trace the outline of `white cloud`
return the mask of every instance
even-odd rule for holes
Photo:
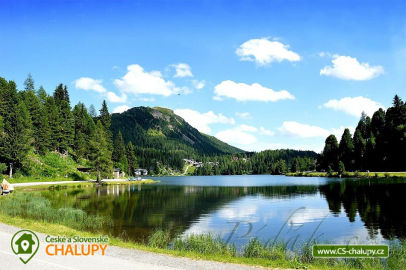
[[[232,207],[225,207],[219,210],[218,213],[219,217],[225,219],[229,220],[236,219],[241,219],[246,218],[253,217],[257,214],[258,208],[256,205],[247,205],[244,207],[239,209]]]
[[[237,48],[236,53],[242,61],[254,61],[261,65],[265,65],[276,61],[279,62],[286,60],[292,62],[301,60],[301,56],[294,52],[289,50],[289,46],[275,40],[271,41],[267,38],[263,38],[259,39],[252,39],[247,41],[242,44]]]
[[[239,126],[238,129],[242,131],[252,132],[256,132],[259,130],[255,127],[251,126],[243,124]]]
[[[235,128],[233,129],[229,129],[216,133],[215,137],[219,139],[232,145],[248,145],[253,144],[257,142],[257,138],[252,134],[239,128]]]
[[[265,129],[265,128],[261,126],[259,130],[259,134],[268,136],[272,136],[276,134],[273,132],[273,131]]]
[[[338,111],[342,111],[348,114],[353,116],[360,117],[363,111],[370,116],[372,116],[374,112],[380,108],[385,108],[381,104],[368,98],[363,97],[359,96],[357,97],[345,97],[339,100],[335,99],[330,100],[320,107],[329,108]]]
[[[255,147],[251,144],[258,143],[255,134],[270,136],[274,136],[274,132],[268,130],[261,126],[259,129],[253,126],[242,124],[238,126],[230,129],[229,129],[218,132],[215,136],[219,139],[226,142],[230,144],[241,145],[252,145],[248,147],[250,148]]]
[[[350,126],[344,127],[346,126],[341,126],[338,128],[333,128],[329,130],[321,127],[304,124],[293,121],[285,121],[279,129],[278,129],[282,135],[300,138],[314,138],[318,137],[325,138],[331,134],[335,135],[338,141],[339,141],[343,133],[345,128],[348,128],[353,135],[355,128]]]
[[[145,102],[154,102],[155,100],[155,98],[141,98],[138,100]]]
[[[88,90],[95,91],[99,93],[104,93],[108,91],[102,86],[102,80],[99,80],[87,77],[81,77],[75,81],[75,87],[78,89]]]
[[[200,81],[196,80],[192,80],[193,85],[196,89],[201,90],[203,88],[204,88],[205,85],[205,81],[204,80]]]
[[[180,63],[171,65],[175,70],[176,74],[173,76],[176,77],[180,78],[187,77],[193,77],[193,75],[191,71],[191,67],[188,64],[184,63]]]
[[[129,108],[130,110],[130,107],[126,105],[124,105],[116,107],[113,111],[113,113],[121,113],[127,111]]]
[[[239,101],[254,101],[275,102],[279,100],[290,99],[294,99],[294,96],[290,94],[287,90],[274,91],[273,89],[267,88],[257,83],[250,84],[241,83],[237,83],[230,80],[226,80],[215,86],[215,94],[214,99],[219,100],[223,97],[233,98]]]
[[[243,112],[241,113],[237,112],[234,114],[242,119],[252,119],[252,117],[250,113],[248,112]]]
[[[209,134],[211,131],[210,124],[220,123],[225,124],[235,124],[235,120],[233,118],[229,118],[220,113],[216,115],[213,111],[209,111],[205,113],[201,113],[197,111],[189,109],[177,109],[173,112],[183,118],[184,120],[197,129],[201,132]]]
[[[326,66],[320,70],[320,75],[331,76],[341,79],[346,80],[369,80],[378,76],[384,73],[384,70],[382,66],[370,66],[369,63],[361,63],[355,58],[348,56],[333,55],[332,66]]]
[[[302,225],[306,223],[313,222],[319,222],[330,214],[329,210],[325,208],[304,208],[297,211],[295,211],[288,221],[289,225],[294,226]]]
[[[107,98],[110,102],[117,103],[121,103],[126,102],[127,98],[126,94],[123,93],[121,96],[119,96],[113,92],[107,92]]]
[[[330,135],[331,133],[329,130],[316,126],[309,125],[300,123],[293,121],[285,121],[282,125],[278,130],[284,135],[288,136],[304,138],[321,137],[326,137]]]
[[[120,79],[113,80],[115,85],[120,91],[137,95],[142,94],[146,94],[168,96],[179,92],[181,89],[177,87],[173,82],[165,80],[162,75],[161,72],[157,71],[146,72],[140,65],[135,64],[127,66],[127,73]]]

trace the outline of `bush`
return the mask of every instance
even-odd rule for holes
[[[4,173],[7,169],[7,165],[3,163],[0,163],[0,174]]]

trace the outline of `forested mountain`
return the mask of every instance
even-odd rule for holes
[[[132,142],[136,152],[137,160],[139,165],[146,168],[155,167],[157,161],[170,166],[176,169],[181,169],[184,165],[183,158],[193,158],[198,159],[204,156],[243,153],[244,151],[229,145],[211,136],[201,133],[196,129],[191,126],[182,118],[169,109],[158,107],[135,107],[122,113],[114,113],[111,117],[111,131],[115,140],[120,132],[125,143]]]

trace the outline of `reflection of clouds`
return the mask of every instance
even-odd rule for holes
[[[205,217],[200,219],[196,222],[191,225],[188,229],[184,231],[182,235],[198,234],[202,234],[211,233],[215,235],[218,235],[223,236],[228,233],[232,230],[233,224],[228,224],[228,226],[218,226],[211,216],[207,216]]]
[[[235,208],[236,207],[230,207],[224,208],[218,211],[218,216],[225,219],[239,219],[250,218],[256,214],[258,209],[258,207],[254,205],[246,205],[248,206]]]
[[[367,229],[363,226],[362,227],[350,228],[347,230],[347,234],[340,237],[335,238],[333,241],[334,243],[341,244],[383,244],[387,242],[383,237],[379,229],[377,230],[377,234],[375,235],[371,238]]]
[[[324,208],[305,208],[301,209],[297,210],[299,211],[295,211],[288,221],[288,222],[291,226],[295,226],[302,225],[306,223],[308,223],[322,220],[324,218],[329,215],[329,210]]]

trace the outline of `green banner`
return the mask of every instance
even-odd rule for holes
[[[313,257],[318,258],[385,258],[389,256],[389,245],[314,245],[312,251]]]

